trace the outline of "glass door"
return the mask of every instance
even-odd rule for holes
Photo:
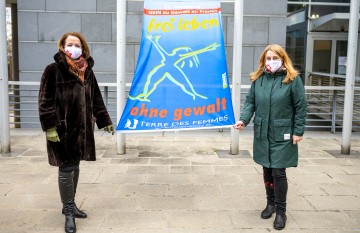
[[[331,62],[332,56],[331,58],[332,48],[332,40],[315,40],[314,43],[313,54],[313,58],[312,71],[315,72],[327,73],[331,73]]]
[[[347,41],[339,40],[337,41],[336,42],[336,48],[335,67],[335,74],[344,75],[346,75],[346,71],[347,53]]]
[[[324,76],[323,80],[328,79],[329,84],[334,85],[335,83],[331,82],[335,79],[345,79],[346,74],[347,54],[347,33],[341,33],[336,34],[330,33],[309,33],[308,38],[306,56],[306,74],[305,79],[306,85],[311,85],[311,80],[309,80],[309,77],[320,76]],[[357,60],[356,75],[359,78],[360,60],[360,54],[358,51]],[[360,40],[359,38],[358,47],[359,52],[360,50]]]

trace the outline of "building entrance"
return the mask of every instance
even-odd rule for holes
[[[336,86],[344,85],[346,76],[347,52],[347,34],[329,33],[310,33],[308,36],[306,68],[305,81],[307,85]],[[359,62],[356,70],[356,76],[359,76]],[[357,59],[359,61],[359,51]]]

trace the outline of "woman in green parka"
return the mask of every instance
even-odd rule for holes
[[[276,215],[274,222],[274,228],[280,230],[284,228],[286,223],[286,199],[288,187],[286,173],[286,168],[291,167],[296,167],[298,163],[298,147],[297,143],[301,141],[304,133],[307,110],[307,104],[303,82],[294,68],[288,55],[284,49],[278,45],[274,44],[266,47],[260,57],[259,65],[257,70],[251,74],[252,85],[247,95],[245,104],[239,120],[234,126],[235,129],[241,130],[249,123],[254,114],[254,129],[253,158],[255,162],[263,166],[263,175],[267,198],[267,205],[260,215],[264,219],[269,219],[275,211]]]

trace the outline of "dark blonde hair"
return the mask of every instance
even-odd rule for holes
[[[60,39],[59,39],[57,44],[59,49],[62,51],[64,51],[65,46],[65,42],[68,37],[71,36],[77,37],[80,41],[82,46],[82,52],[85,59],[88,59],[90,56],[90,52],[89,47],[83,35],[78,32],[68,32],[63,35],[62,35]]]
[[[283,65],[284,68],[285,66],[286,72],[286,77],[283,81],[284,83],[288,83],[294,80],[298,75],[298,71],[294,68],[291,60],[285,50],[280,46],[276,44],[272,44],[267,46],[262,53],[259,60],[259,64],[257,70],[251,73],[251,78],[249,78],[253,81],[260,77],[263,72],[265,67],[266,58],[266,54],[269,50],[277,54],[282,61]]]

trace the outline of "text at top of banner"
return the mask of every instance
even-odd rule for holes
[[[187,9],[169,10],[160,10],[144,9],[144,14],[147,15],[158,15],[156,16],[165,15],[173,15],[192,14],[208,14],[219,13],[221,10],[221,8],[215,8],[211,9]]]

